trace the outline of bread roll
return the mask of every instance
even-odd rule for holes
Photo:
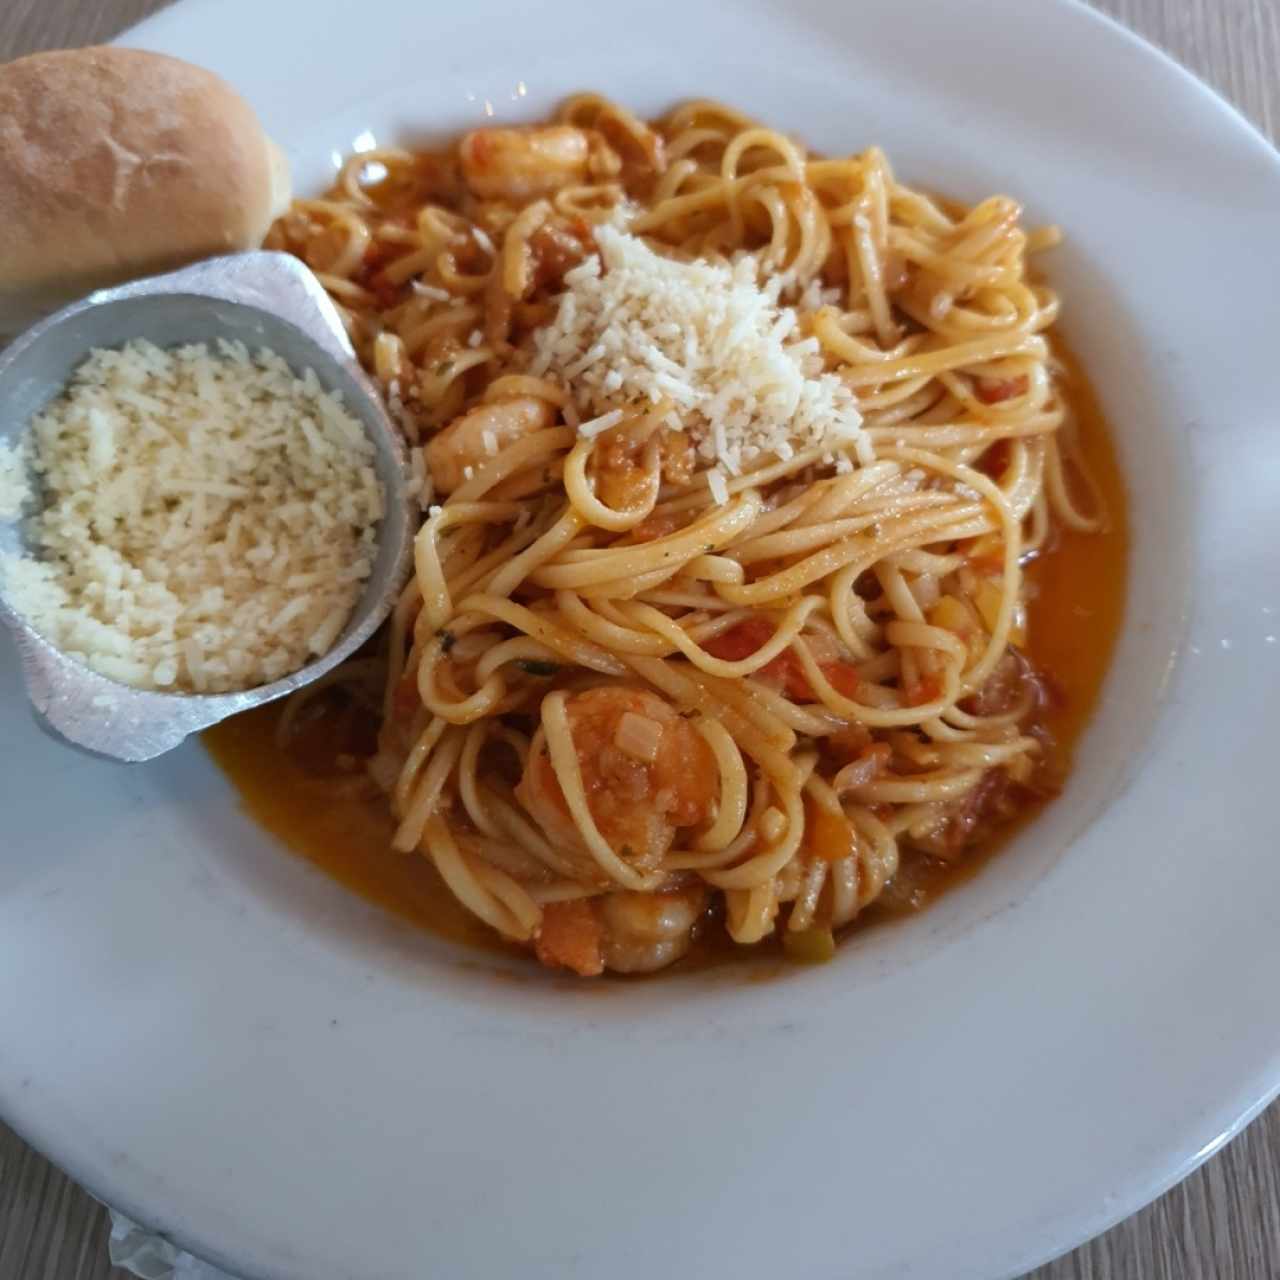
[[[168,56],[112,46],[40,53],[0,66],[0,334],[13,334],[43,314],[98,287],[156,273],[205,257],[257,246],[291,196],[287,161],[265,134],[251,107],[224,81],[208,71]]]

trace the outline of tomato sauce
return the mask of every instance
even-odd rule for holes
[[[353,727],[340,716],[323,717],[307,727],[301,751],[282,752],[275,746],[275,730],[282,708],[278,702],[227,721],[204,734],[206,748],[236,787],[247,810],[285,846],[317,865],[351,890],[448,939],[493,950],[507,947],[456,902],[426,858],[393,852],[390,842],[394,826],[384,797],[365,780],[352,759],[351,771],[334,777],[307,768],[306,761],[341,758]],[[1057,695],[1042,717],[1054,741],[1054,768],[1064,774],[1096,704],[1122,621],[1128,561],[1128,529],[1125,490],[1100,404],[1075,360],[1058,346],[1069,373],[1064,390],[1075,411],[1082,454],[1097,483],[1108,512],[1108,528],[1094,535],[1058,530],[1052,551],[1029,564],[1028,655],[1051,679]],[[921,910],[954,885],[976,875],[1049,800],[1033,802],[958,860],[945,861],[906,851],[894,885],[853,927]],[[720,928],[710,928],[677,970],[746,957],[746,952],[762,952],[777,963],[778,947],[738,948]]]

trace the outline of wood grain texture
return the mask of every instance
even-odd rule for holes
[[[1277,1280],[1280,1276],[1280,1102],[1213,1160],[1154,1204],[1074,1252],[1032,1273],[1026,1280]],[[1098,7],[1165,49],[1229,99],[1275,140],[1280,120],[1280,0],[1094,0]],[[105,1210],[4,1126],[0,1124],[0,1280],[122,1280],[124,1274],[109,1266],[106,1248],[109,1226]],[[163,6],[164,0],[0,0],[0,62],[33,50],[98,42]]]

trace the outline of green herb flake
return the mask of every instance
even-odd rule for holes
[[[545,678],[553,677],[559,673],[560,665],[550,661],[535,659],[519,659],[514,663],[517,667],[528,675]]]

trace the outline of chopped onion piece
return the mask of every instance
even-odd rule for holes
[[[651,764],[657,757],[660,748],[663,731],[661,724],[654,720],[629,710],[623,714],[619,721],[613,743],[629,757]]]

